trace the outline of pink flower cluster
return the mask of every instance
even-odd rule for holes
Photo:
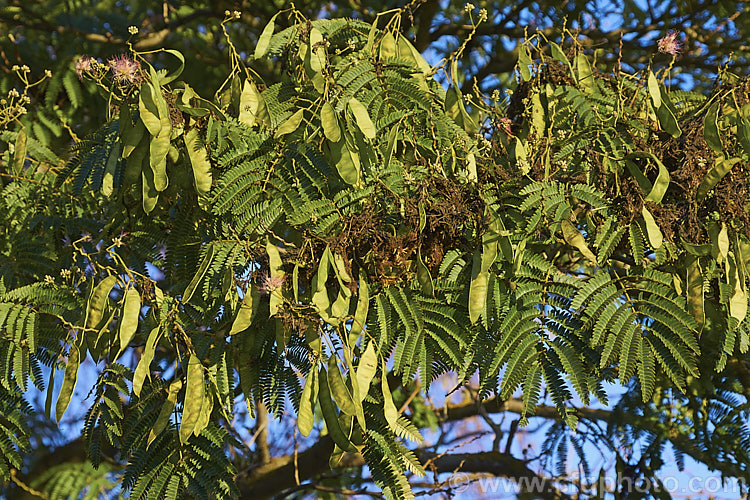
[[[677,39],[678,33],[672,30],[670,30],[664,37],[658,40],[658,49],[660,52],[674,56],[678,55],[680,50],[682,46],[680,41]]]
[[[122,54],[109,60],[108,63],[112,71],[115,81],[134,84],[139,82],[141,78],[140,69],[140,63],[125,54]]]
[[[139,62],[126,54],[122,54],[112,58],[107,61],[107,65],[112,72],[113,78],[116,82],[131,84],[136,84],[140,82],[142,78],[141,67]],[[80,80],[87,73],[94,73],[99,74],[106,66],[101,65],[101,63],[87,55],[82,55],[76,60],[75,69]]]
[[[498,119],[498,126],[504,130],[508,135],[512,135],[512,122],[509,118],[505,117]]]
[[[75,64],[75,70],[78,75],[79,79],[82,79],[85,72],[91,72],[94,61],[90,56],[84,55],[78,58]]]
[[[258,289],[260,293],[264,294],[268,294],[281,288],[285,280],[285,276],[279,276],[271,277],[264,273],[261,277],[260,283]]]

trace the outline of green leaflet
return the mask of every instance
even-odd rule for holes
[[[130,108],[127,106],[122,106],[119,119],[120,127],[120,141],[122,145],[122,158],[127,159],[134,151],[143,137],[145,130],[145,126],[142,120],[137,120],[133,126]]]
[[[327,101],[322,104],[321,111],[321,121],[324,133],[327,139],[333,143],[338,143],[341,139],[341,132],[338,121],[338,117],[332,105]]]
[[[400,123],[399,121],[390,131],[389,134],[386,149],[383,155],[383,164],[382,169],[384,170],[388,168],[391,162],[391,160],[396,148],[396,140],[398,136]]]
[[[317,393],[318,379],[318,372],[317,365],[314,364],[309,373],[302,392],[299,408],[297,421],[297,425],[300,432],[305,437],[309,436],[314,423],[314,408],[316,401],[315,397]]]
[[[683,239],[681,239],[681,245],[685,250],[685,251],[691,255],[698,256],[702,256],[711,255],[712,250],[712,246],[710,243],[699,245],[695,245],[687,242]]]
[[[587,58],[583,53],[579,52],[576,56],[575,60],[579,84],[584,91],[589,94],[598,93],[598,89],[594,78],[590,64]]]
[[[525,249],[527,242],[527,238],[525,238],[515,247],[513,254],[513,274],[517,274],[523,262],[523,258]]]
[[[101,190],[102,194],[108,197],[113,193],[114,187],[114,179],[118,163],[120,159],[122,146],[120,142],[116,142],[109,155],[105,166],[104,177],[103,175]]]
[[[651,398],[655,388],[655,378],[656,380],[655,367],[656,363],[653,355],[651,345],[647,337],[641,337],[639,343],[640,350],[638,354],[640,363],[637,365],[641,386],[642,396],[642,400],[645,404]]]
[[[656,109],[656,113],[660,124],[663,129],[674,137],[678,137],[682,134],[676,116],[676,110],[669,97],[665,88],[660,87],[661,106]]]
[[[336,275],[340,282],[347,283],[351,283],[351,278],[347,272],[345,263],[343,257],[338,253],[332,253],[333,257],[334,268]]]
[[[298,109],[295,113],[290,116],[284,123],[280,125],[276,132],[275,136],[279,137],[290,134],[298,129],[302,120],[304,116],[304,109]]]
[[[166,189],[168,182],[166,171],[166,163],[171,144],[171,121],[169,109],[165,99],[159,87],[154,86],[152,90],[154,102],[158,110],[157,115],[160,122],[160,126],[157,134],[152,134],[149,151],[149,157],[150,165],[153,175],[153,180],[155,189],[160,192]]]
[[[134,185],[141,181],[143,164],[148,154],[149,142],[144,133],[143,136],[131,154],[127,157],[123,178],[122,185],[127,186]],[[145,130],[143,124],[139,122],[141,128]]]
[[[741,162],[741,158],[735,158],[718,158],[717,159],[713,167],[709,170],[699,186],[696,193],[696,200],[699,202],[703,201],[707,195],[737,163]]]
[[[210,393],[204,397],[201,405],[200,412],[196,425],[193,431],[193,435],[197,436],[200,435],[201,431],[207,427],[210,422],[210,420],[214,405],[213,395]]]
[[[179,379],[174,381],[170,384],[167,398],[149,434],[147,445],[147,448],[166,427],[170,420],[173,411],[176,405],[178,395],[183,385],[183,381]]]
[[[687,310],[702,328],[705,323],[704,296],[703,293],[703,277],[699,259],[693,255],[688,262],[687,266],[686,292],[687,298]]]
[[[54,389],[55,387],[55,379],[56,367],[50,370],[49,380],[47,384],[45,400],[44,414],[47,419],[51,419],[51,409]]]
[[[445,111],[448,116],[452,118],[461,126],[461,107],[460,98],[457,90],[453,87],[449,87],[446,91],[446,95],[444,107]]]
[[[325,92],[325,79],[323,75],[323,71],[326,65],[326,52],[324,46],[325,42],[321,33],[317,28],[313,27],[310,31],[309,35],[308,48],[305,59],[306,67],[309,67],[310,73],[310,77],[316,90],[320,93]]]
[[[239,121],[249,126],[253,126],[255,123],[258,115],[262,97],[253,81],[249,80],[245,80],[241,94],[238,118]]]
[[[650,158],[654,160],[658,167],[659,172],[651,190],[649,192],[644,201],[651,201],[655,203],[661,203],[663,197],[666,192],[670,182],[670,176],[668,171],[661,161],[653,155],[649,155]]]
[[[331,306],[331,316],[336,319],[336,323],[347,316],[349,311],[351,297],[352,293],[347,284],[352,281],[346,271],[343,259],[339,253],[332,254],[333,258],[333,269],[339,285],[339,292],[334,302]]]
[[[650,182],[646,176],[642,172],[635,163],[626,159],[624,161],[626,166],[637,182],[639,186],[644,193],[648,193],[652,190],[652,186]]]
[[[87,305],[85,324],[86,328],[92,328],[97,329],[102,321],[105,307],[109,299],[109,295],[117,281],[117,276],[111,275],[105,278],[96,285],[92,292]]]
[[[653,72],[654,71],[649,70],[647,81],[647,87],[655,110],[661,107],[662,102],[661,97],[661,92],[659,84]]]
[[[736,232],[735,231],[733,244],[734,258],[738,269],[740,282],[744,283],[748,276],[747,257],[748,257],[747,250],[743,243],[746,239]]]
[[[184,57],[181,52],[173,49],[161,49],[165,52],[174,56],[179,60],[179,64],[178,68],[165,76],[160,78],[160,85],[166,85],[172,82],[178,78],[182,73],[184,69],[185,65],[185,61]]]
[[[360,395],[360,403],[364,400],[369,391],[370,384],[375,375],[377,368],[377,358],[378,358],[373,341],[370,341],[360,359],[356,372],[356,377]]]
[[[729,302],[729,306],[730,316],[738,320],[738,324],[746,318],[748,307],[747,295],[743,287],[744,283],[740,279],[737,265],[732,258],[730,268],[730,282],[733,286],[733,293]]]
[[[285,275],[283,268],[283,264],[279,249],[270,239],[266,239],[266,252],[268,256],[269,262],[270,275],[271,279],[280,281],[284,279]],[[269,291],[269,316],[275,316],[284,301],[281,285],[277,288]]]
[[[208,153],[203,143],[200,139],[198,129],[194,128],[186,132],[183,137],[192,169],[195,188],[199,196],[206,196],[210,191],[212,183],[212,174],[211,165],[208,158]]]
[[[474,153],[471,152],[466,155],[466,178],[471,182],[478,182],[478,177],[476,165],[476,159]]]
[[[152,169],[141,169],[142,188],[143,208],[145,213],[148,214],[152,212],[158,202],[159,193],[154,183],[153,174]]]
[[[369,307],[369,286],[367,282],[366,273],[360,268],[358,294],[358,299],[352,324],[349,333],[349,346],[353,347],[357,340],[361,335],[367,318]]]
[[[321,366],[319,373],[319,391],[318,398],[320,406],[328,431],[330,437],[342,450],[352,452],[358,452],[357,448],[353,445],[346,434],[342,430],[337,412],[332,400],[326,372],[325,368]]]
[[[353,350],[351,348],[345,347],[343,350],[345,361],[348,368],[348,382],[350,383],[345,385],[346,390],[351,386],[351,397],[354,408],[355,415],[360,427],[363,431],[367,429],[367,424],[362,404],[363,396],[361,396],[360,390],[356,374],[356,369],[353,362],[352,354]],[[345,340],[345,331],[340,327],[339,332],[340,337]],[[351,342],[352,347],[355,342]],[[351,333],[349,333],[350,339],[351,337]]]
[[[188,362],[187,371],[187,382],[182,420],[180,424],[179,432],[180,442],[185,444],[191,435],[200,433],[199,421],[204,398],[205,398],[205,383],[203,371],[203,367],[199,359],[193,354],[191,354]]]
[[[628,227],[628,237],[632,253],[632,256],[636,265],[640,265],[642,263],[644,256],[644,241],[642,229],[640,223],[635,221]]]
[[[750,122],[747,118],[743,117],[738,117],[737,122],[737,134],[739,138],[739,141],[743,148],[746,156],[750,157]]]
[[[461,91],[461,87],[458,78],[459,73],[456,58],[451,63],[450,75],[451,73],[452,86],[446,91],[445,106],[446,111],[456,122],[460,126],[469,134],[474,135],[477,130],[477,124],[473,118],[468,114],[464,105]]]
[[[259,59],[263,57],[266,53],[269,47],[275,28],[275,20],[279,13],[276,13],[270,20],[262,32],[258,40],[254,53],[254,58]]]
[[[527,81],[531,79],[531,75],[530,66],[532,65],[532,61],[531,56],[527,47],[523,44],[519,44],[518,53],[518,67],[521,77],[521,79]]]
[[[394,36],[390,31],[386,31],[384,35],[381,40],[379,48],[379,55],[380,59],[392,58],[397,56],[397,45]]]
[[[514,142],[513,152],[513,156],[516,162],[517,166],[520,170],[523,175],[525,175],[529,173],[531,169],[531,166],[527,159],[527,154],[525,146],[521,138],[516,138]]]
[[[472,267],[472,274],[469,293],[468,311],[471,323],[475,323],[479,318],[485,308],[487,293],[488,282],[489,278],[488,271],[482,269],[482,252],[479,247],[474,253]]]
[[[334,400],[341,411],[346,414],[352,416],[356,415],[356,410],[354,400],[352,394],[346,385],[343,376],[340,371],[336,356],[332,355],[329,359],[328,364],[328,385]]]
[[[368,112],[364,105],[360,101],[354,97],[351,97],[348,103],[358,126],[366,138],[371,140],[375,139],[377,132],[376,128],[372,121]]]
[[[482,252],[481,269],[486,272],[495,262],[497,258],[497,252],[500,235],[501,222],[497,216],[490,209],[489,214],[491,221],[489,228],[482,236]]]
[[[56,419],[58,423],[61,422],[63,416],[69,404],[77,382],[78,369],[81,361],[81,352],[84,348],[80,348],[74,344],[71,344],[68,359],[66,365],[64,377],[56,405]]]
[[[704,118],[704,138],[708,146],[715,152],[719,154],[723,153],[723,148],[722,141],[720,136],[718,120],[718,115],[721,107],[719,102],[717,101],[710,106]]]
[[[633,174],[642,190],[646,193],[645,201],[650,201],[660,204],[671,180],[668,170],[658,158],[650,152],[639,151],[630,154],[626,156],[626,164],[630,172]],[[634,163],[628,160],[639,157],[642,157],[655,162],[658,168],[658,174],[652,186],[647,178]]]
[[[247,291],[244,296],[236,316],[229,333],[230,336],[245,330],[252,324],[253,319],[257,313],[257,308],[255,305],[260,303],[260,292],[255,284],[250,284]]]
[[[550,42],[551,54],[553,59],[567,65],[567,66],[574,81],[577,83],[576,76],[572,66],[568,58],[565,54],[560,46],[554,42]]]
[[[383,360],[381,370],[382,374],[381,379],[381,388],[384,399],[384,414],[390,428],[396,433],[397,423],[399,415],[398,410],[394,404],[392,396],[387,380],[387,367],[385,362]]]
[[[292,273],[292,287],[294,300],[295,304],[299,302],[299,273],[300,263],[296,261]]]
[[[533,133],[539,138],[544,137],[546,129],[545,114],[545,109],[542,104],[540,94],[538,91],[531,94],[532,116],[531,124]]]
[[[125,291],[125,295],[120,319],[119,332],[120,346],[118,354],[113,358],[116,360],[129,344],[137,331],[141,306],[141,296],[135,288],[130,287]]]
[[[497,217],[490,211],[491,222],[488,231],[482,235],[482,246],[475,251],[472,267],[472,279],[470,284],[469,297],[469,313],[471,322],[474,323],[485,310],[487,303],[487,298],[489,278],[489,269],[494,263],[497,257],[498,240],[501,223]],[[484,318],[486,323],[488,318]]]
[[[716,252],[719,262],[723,261],[728,258],[729,253],[730,241],[729,243],[728,229],[726,224],[722,223],[721,228],[718,233],[715,240],[715,244]]]
[[[332,256],[329,247],[326,248],[321,257],[317,271],[311,281],[311,285],[312,295],[311,302],[316,308],[321,317],[327,321],[330,317],[330,300],[326,285],[328,279]]]
[[[565,219],[561,221],[561,226],[564,240],[570,245],[579,250],[584,257],[595,265],[598,265],[596,257],[587,246],[584,236],[580,232],[569,220]]]
[[[18,133],[14,145],[14,149],[11,166],[11,170],[17,177],[22,175],[27,154],[27,136],[24,130],[22,128]]]
[[[238,115],[240,111],[240,104],[242,88],[242,80],[238,74],[235,74],[230,77],[231,78],[229,86],[220,92],[217,102],[219,102],[222,107],[227,107],[232,106]]]
[[[497,224],[498,238],[498,249],[500,250],[503,260],[512,264],[514,260],[514,255],[512,243],[509,236],[510,232],[506,228],[501,218],[492,212],[494,216],[493,223]]]
[[[98,363],[100,359],[102,351],[107,347],[104,344],[110,340],[110,335],[103,335],[109,331],[109,326],[112,322],[117,312],[117,308],[113,307],[111,302],[107,302],[105,308],[105,318],[97,332],[87,331],[85,335],[85,342],[94,361]]]
[[[325,44],[321,31],[315,27],[311,27],[309,34],[309,53],[311,54],[310,65],[312,70],[316,73],[321,73],[325,65],[325,54],[321,46]]]
[[[658,249],[663,244],[663,235],[658,225],[652,215],[644,204],[642,211],[643,218],[646,225],[646,232],[651,245],[654,250]]]
[[[150,332],[144,349],[133,376],[133,392],[136,396],[140,396],[141,390],[147,376],[150,380],[150,366],[155,352],[155,348],[160,337],[161,329],[157,326]]]
[[[422,55],[410,42],[405,36],[399,36],[397,45],[400,57],[404,58],[408,58],[412,60],[417,68],[421,71],[422,75],[427,76],[432,72],[432,68]]]
[[[359,182],[360,176],[360,159],[357,152],[348,139],[348,133],[344,131],[345,138],[336,143],[330,143],[329,145],[333,161],[339,174],[344,181],[351,185],[355,185]]]
[[[198,271],[186,288],[182,298],[182,302],[185,303],[189,302],[198,286],[201,282],[207,271],[213,258],[214,252],[214,245],[210,243]]]
[[[159,134],[162,124],[160,117],[160,106],[156,104],[158,99],[163,99],[161,91],[150,82],[146,82],[141,87],[139,98],[139,112],[141,120],[150,134],[155,137]]]
[[[434,287],[432,279],[429,270],[423,261],[421,254],[421,245],[418,249],[416,264],[417,268],[417,279],[421,286],[422,290],[425,295],[434,297]]]

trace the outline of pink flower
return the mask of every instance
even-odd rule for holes
[[[259,292],[263,294],[268,294],[281,288],[284,282],[285,278],[283,275],[281,276],[270,277],[264,273],[261,278],[259,287],[258,288]]]
[[[85,72],[91,72],[93,59],[87,55],[83,55],[78,58],[75,64],[75,69],[78,76],[81,80]]]
[[[122,54],[109,60],[108,63],[113,73],[114,79],[116,81],[128,83],[137,83],[140,79],[140,63],[132,59],[127,54]]]
[[[498,126],[499,126],[509,135],[513,134],[512,133],[512,122],[509,118],[505,117],[506,118],[500,118],[498,121]]]
[[[658,50],[663,53],[669,54],[673,56],[677,56],[681,48],[681,42],[677,40],[678,33],[672,30],[670,30],[664,37],[658,40]]]

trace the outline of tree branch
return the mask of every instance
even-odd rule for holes
[[[110,33],[102,34],[83,31],[72,27],[68,27],[51,23],[35,13],[24,9],[25,16],[20,16],[13,12],[7,13],[0,13],[0,20],[12,26],[17,26],[36,31],[42,31],[48,33],[73,34],[89,42],[105,44],[124,45],[127,41]],[[152,32],[142,37],[133,45],[136,50],[147,50],[155,48],[162,44],[168,35],[177,29],[197,19],[220,18],[222,14],[209,9],[197,11],[164,24]]]

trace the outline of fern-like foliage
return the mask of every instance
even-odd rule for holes
[[[61,160],[38,140],[43,134],[61,134],[47,111],[32,132],[3,132],[0,139],[11,144],[2,161],[17,168],[3,184],[0,261],[0,473],[7,480],[29,446],[24,391],[45,386],[41,364],[63,379],[54,411],[59,422],[69,410],[81,366],[90,358],[101,368],[87,400],[82,432],[90,462],[66,474],[53,468],[32,483],[51,498],[91,496],[95,488],[121,488],[132,498],[234,498],[247,472],[234,466],[237,453],[264,454],[237,441],[233,420],[237,402],[280,419],[293,412],[305,437],[322,420],[335,447],[329,464],[338,464],[344,452],[360,453],[387,498],[412,498],[408,477],[425,473],[409,442],[421,442],[414,401],[400,395],[418,381],[425,390],[440,376],[452,372],[461,386],[478,379],[477,396],[507,401],[520,393],[522,426],[548,397],[560,421],[549,427],[544,450],[563,473],[570,446],[582,457],[587,437],[570,433],[582,417],[572,401],[607,403],[603,384],[617,379],[640,398],[641,424],[614,422],[608,436],[629,446],[641,439],[656,457],[667,443],[733,473],[745,469],[721,453],[739,453],[748,442],[745,412],[730,374],[740,372],[750,342],[746,318],[750,220],[743,208],[722,211],[735,192],[728,180],[734,166],[748,162],[746,112],[724,88],[708,100],[664,90],[652,74],[643,75],[648,84],[591,74],[587,57],[577,45],[573,65],[558,53],[549,61],[541,44],[520,73],[522,77],[507,110],[460,91],[455,65],[446,74],[452,84],[446,91],[407,37],[353,20],[294,20],[290,28],[260,40],[256,55],[286,72],[278,81],[263,82],[239,64],[212,101],[202,97],[174,71],[155,69],[143,53],[133,81],[107,81],[103,72],[89,74],[98,85],[112,84],[113,119],[81,139]],[[665,401],[643,406],[677,390],[691,409],[678,416],[696,433],[677,440],[644,429],[642,423],[666,425]],[[48,82],[49,101],[66,95],[73,110],[83,105],[81,89],[68,71]],[[695,407],[705,376],[722,388],[704,409]],[[710,169],[676,141],[679,136],[719,159]],[[635,405],[630,394],[619,406],[625,412]],[[686,124],[702,123],[700,138]],[[722,425],[733,432],[716,438]]]

